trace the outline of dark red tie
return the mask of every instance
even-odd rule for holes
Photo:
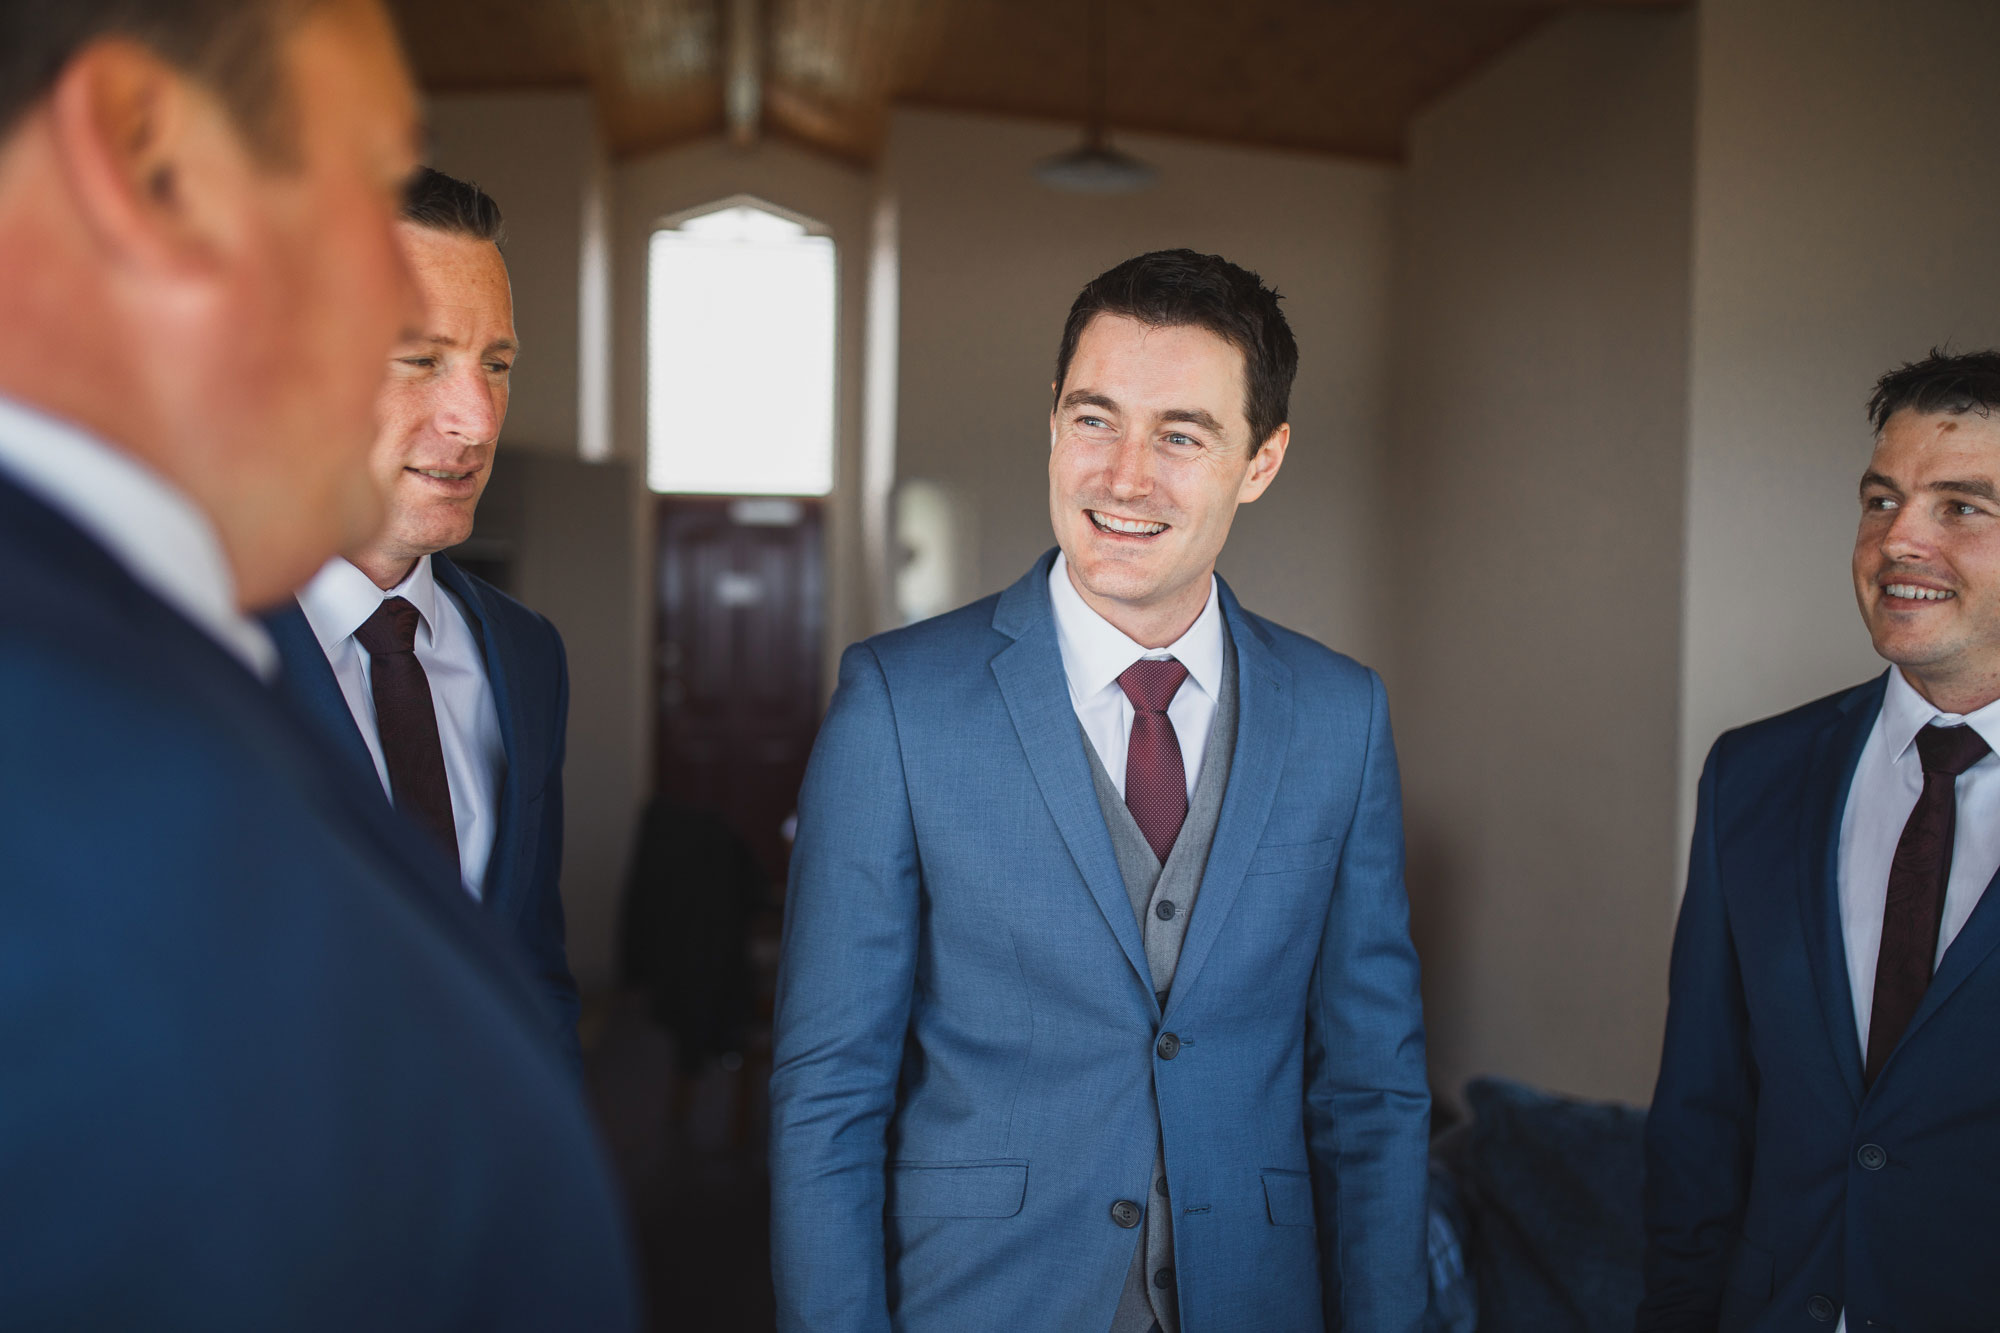
[[[393,804],[438,839],[458,865],[458,844],[437,719],[426,674],[413,649],[420,616],[418,609],[404,598],[386,598],[354,635],[371,656],[371,689],[375,704],[378,734],[388,774]]]
[[[1185,767],[1177,736],[1165,710],[1188,675],[1187,667],[1170,658],[1157,660],[1141,659],[1119,676],[1117,681],[1135,708],[1128,748],[1124,796],[1129,810],[1163,866],[1186,818],[1188,807]]]
[[[1920,1004],[1932,976],[1955,837],[1956,778],[1989,752],[1988,745],[1971,726],[1942,727],[1927,724],[1915,739],[1924,774],[1922,791],[1901,835],[1890,870],[1873,996],[1864,1079],[1870,1085],[1882,1070]]]

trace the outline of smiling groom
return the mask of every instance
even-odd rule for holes
[[[1268,489],[1284,460],[1296,349],[1274,291],[1224,259],[1182,250],[1141,255],[1091,281],[1071,308],[1058,357],[1048,470],[1056,549],[1001,595],[849,648],[802,794],[780,976],[772,1098],[773,1244],[780,1328],[793,1331],[1035,1329],[1144,1333],[1257,1328],[1415,1331],[1423,1318],[1426,1094],[1416,960],[1408,937],[1398,776],[1382,686],[1371,670],[1244,610],[1213,570],[1237,509]]]

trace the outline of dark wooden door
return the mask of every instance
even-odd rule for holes
[[[751,846],[775,888],[783,885],[789,846],[785,836],[819,720],[824,587],[821,504],[812,500],[669,496],[657,502],[656,782],[663,795],[722,816]]]

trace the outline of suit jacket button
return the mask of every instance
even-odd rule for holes
[[[1164,1060],[1172,1060],[1177,1056],[1182,1044],[1180,1039],[1173,1032],[1167,1032],[1160,1036],[1156,1047],[1158,1056]]]
[[[1119,1227],[1129,1229],[1137,1226],[1142,1218],[1142,1211],[1139,1205],[1129,1200],[1120,1199],[1113,1204],[1110,1211],[1112,1219]]]
[[[1888,1163],[1888,1154],[1883,1148],[1875,1144],[1862,1144],[1857,1153],[1857,1160],[1864,1169],[1871,1171],[1881,1170]]]
[[[1832,1322],[1838,1314],[1838,1309],[1831,1299],[1821,1294],[1813,1294],[1807,1302],[1807,1311],[1811,1318],[1819,1322]]]
[[[1177,910],[1176,904],[1170,900],[1162,900],[1155,906],[1155,914],[1161,921],[1171,921],[1175,915]]]
[[[1173,1268],[1165,1267],[1156,1271],[1153,1278],[1154,1285],[1158,1288],[1163,1289],[1169,1288],[1174,1284],[1175,1274]]]

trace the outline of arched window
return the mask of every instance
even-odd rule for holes
[[[648,309],[648,482],[656,493],[824,496],[834,482],[836,301],[834,243],[820,229],[749,202],[734,202],[654,232],[650,246]]]

